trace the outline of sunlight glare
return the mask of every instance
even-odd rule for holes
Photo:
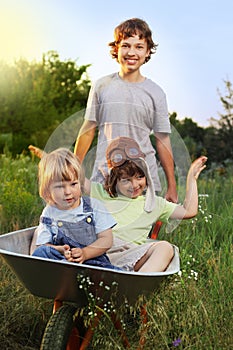
[[[41,58],[41,48],[43,40],[41,31],[36,24],[36,18],[33,19],[30,13],[21,9],[13,9],[15,10],[9,9],[1,9],[0,14],[0,60],[11,63],[21,58],[30,59],[30,60],[35,59]]]

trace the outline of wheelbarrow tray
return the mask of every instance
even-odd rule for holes
[[[63,301],[74,302],[80,307],[84,306],[88,303],[86,293],[82,287],[82,279],[87,279],[92,282],[91,287],[94,293],[102,293],[103,289],[100,285],[106,286],[105,291],[109,290],[110,295],[105,294],[104,298],[110,300],[112,285],[117,286],[114,292],[114,297],[119,306],[126,301],[130,304],[134,304],[140,295],[148,296],[156,290],[164,278],[178,272],[180,268],[178,260],[173,270],[169,271],[153,273],[139,273],[123,271],[119,271],[87,265],[53,260],[30,256],[30,247],[34,231],[36,227],[32,227],[0,235],[0,254],[11,268],[24,286],[34,295],[50,299]]]

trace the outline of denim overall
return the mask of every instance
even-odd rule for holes
[[[82,248],[91,244],[96,241],[97,237],[95,230],[95,224],[93,214],[93,210],[90,204],[90,199],[87,197],[83,197],[83,212],[88,214],[85,218],[76,223],[69,222],[60,220],[55,221],[48,217],[41,217],[39,221],[45,224],[50,228],[52,239],[52,244],[57,245],[61,245],[68,244],[72,248],[78,247]],[[67,261],[61,253],[54,248],[46,245],[42,245],[37,247],[32,255],[45,258],[57,260],[63,260]],[[111,264],[109,259],[106,254],[101,254],[103,255],[90,259],[86,260],[84,263],[88,265],[93,265],[117,270],[121,270],[120,268],[116,267]]]

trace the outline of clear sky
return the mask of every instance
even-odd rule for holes
[[[120,22],[133,17],[140,17],[148,23],[153,33],[154,41],[159,44],[157,52],[148,63],[142,67],[142,73],[156,82],[163,88],[167,95],[169,112],[177,112],[179,119],[190,117],[201,126],[209,126],[211,117],[218,118],[218,113],[223,111],[217,89],[224,95],[225,91],[224,80],[228,79],[233,83],[233,0],[198,0],[194,1],[180,0],[116,0],[0,0],[0,59],[9,62],[13,62],[21,57],[30,60],[41,60],[43,53],[53,50],[58,52],[62,60],[68,59],[77,60],[77,65],[92,64],[88,72],[92,80],[111,73],[118,70],[118,64],[109,56],[108,42],[113,41],[113,30]]]

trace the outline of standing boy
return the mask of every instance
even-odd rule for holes
[[[155,53],[157,45],[153,42],[151,30],[145,21],[137,18],[133,18],[125,21],[115,28],[114,35],[114,41],[109,44],[112,58],[116,59],[120,66],[119,73],[114,73],[98,80],[92,87],[89,95],[84,122],[77,138],[74,152],[82,162],[94,138],[96,129],[98,126],[98,140],[95,164],[92,176],[92,180],[99,182],[103,182],[107,172],[107,166],[105,160],[106,141],[110,141],[114,138],[120,136],[130,137],[134,139],[139,143],[142,150],[146,155],[146,161],[149,165],[155,191],[161,191],[161,185],[159,179],[155,152],[150,140],[151,133],[154,133],[156,141],[156,149],[167,179],[167,188],[166,199],[173,202],[177,202],[177,198],[176,183],[174,173],[174,164],[169,134],[171,132],[166,99],[166,96],[162,89],[155,83],[141,74],[140,69],[142,65],[150,60],[151,54]]]

